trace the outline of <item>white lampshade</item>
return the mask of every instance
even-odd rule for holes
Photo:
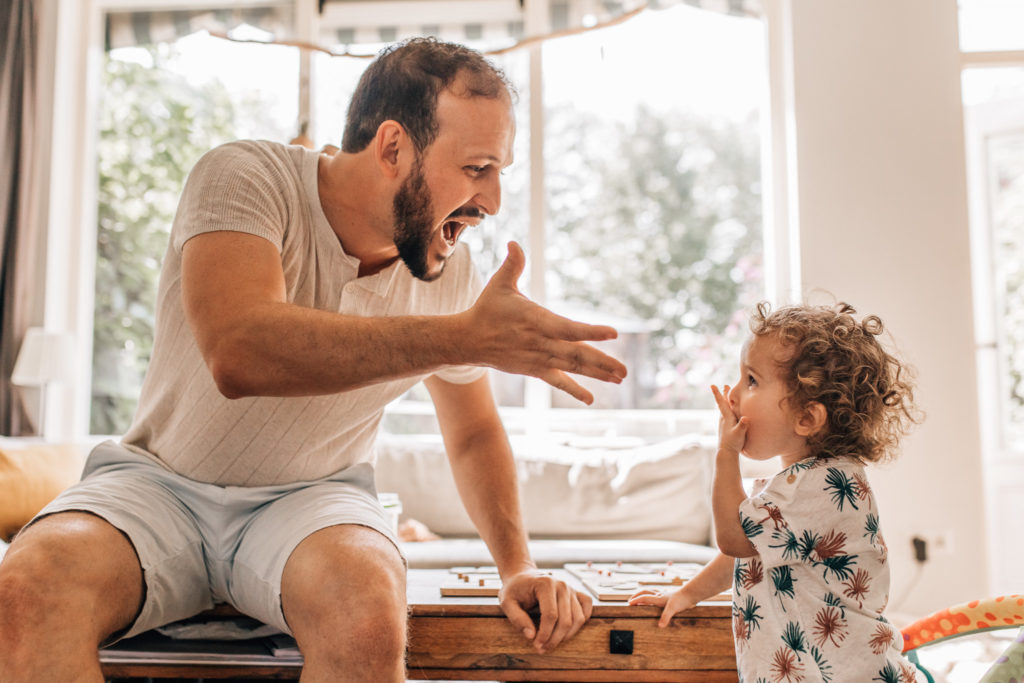
[[[73,337],[68,333],[49,332],[39,327],[32,327],[27,330],[11,376],[11,383],[18,386],[33,387],[44,386],[49,383],[68,379],[71,375],[74,357],[74,346]]]

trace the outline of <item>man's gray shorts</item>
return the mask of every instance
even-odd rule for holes
[[[35,518],[66,511],[87,511],[104,519],[129,537],[139,558],[145,580],[145,600],[137,619],[120,637],[127,637],[195,614],[223,601],[252,617],[290,633],[281,608],[280,585],[284,566],[292,551],[304,538],[321,529],[340,524],[364,525],[381,533],[398,546],[390,522],[377,498],[370,463],[358,464],[321,480],[260,487],[227,487],[198,482],[175,474],[154,461],[107,440],[95,448],[87,460],[81,482],[65,491]]]

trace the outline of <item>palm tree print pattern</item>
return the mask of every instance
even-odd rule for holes
[[[843,583],[844,587],[843,594],[852,600],[856,600],[859,607],[863,607],[863,600],[870,590],[871,580],[870,575],[864,568],[858,568],[851,579]]]
[[[920,683],[914,667],[901,656],[896,630],[881,616],[888,598],[889,580],[887,555],[874,495],[862,466],[851,459],[816,460],[810,457],[788,468],[767,481],[758,482],[754,495],[739,505],[740,523],[758,554],[735,561],[733,618],[740,680],[770,683],[837,683],[845,681]]]

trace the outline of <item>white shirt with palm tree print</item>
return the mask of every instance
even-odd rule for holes
[[[770,478],[755,481],[753,496],[740,503],[739,514],[745,533],[759,554],[736,560],[734,569],[733,628],[741,683],[924,683],[925,677],[902,654],[902,634],[882,616],[890,593],[887,549],[881,533],[877,505],[862,464],[849,458],[820,459],[806,458]]]

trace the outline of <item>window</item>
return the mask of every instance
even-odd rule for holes
[[[994,364],[997,369],[991,388],[999,397],[997,437],[1002,449],[1024,452],[1024,298],[1024,146],[1024,80],[1023,67],[1016,69],[969,69],[963,75],[965,116],[970,147],[972,192],[977,208],[974,227],[981,251],[976,262],[984,261],[985,289],[990,294],[981,313],[986,321],[981,352],[995,353]]]
[[[761,21],[681,6],[642,14],[618,26],[546,42],[538,54],[518,49],[493,58],[518,88],[515,164],[504,173],[502,211],[465,236],[485,279],[498,269],[510,238],[524,244],[530,261],[519,288],[566,316],[617,326],[621,338],[605,345],[631,368],[630,380],[618,387],[588,382],[598,401],[590,410],[538,381],[495,373],[492,381],[511,430],[525,429],[525,422],[543,419],[546,428],[601,435],[619,433],[650,439],[676,428],[676,420],[707,417],[712,406],[706,385],[730,379],[745,330],[745,310],[764,296],[760,159],[760,115],[766,71]],[[295,49],[230,43],[202,32],[148,47],[117,48],[107,52],[104,87],[112,97],[103,97],[99,151],[100,183],[91,431],[118,434],[128,427],[150,350],[156,282],[181,184],[198,155],[220,142],[246,136],[288,141],[308,119],[314,145],[339,144],[348,100],[367,61],[312,53],[308,117],[299,111],[300,56]],[[374,16],[341,25],[329,2],[317,28],[321,45],[372,54],[394,35],[374,26]],[[505,4],[481,3],[460,40],[480,49],[505,44],[523,31]],[[425,389],[418,387],[390,411],[385,427],[398,432],[436,430]],[[531,159],[530,134],[544,130],[542,158]],[[544,196],[530,196],[531,174],[544,172]],[[531,98],[542,99],[543,126],[530,122]],[[529,82],[532,59],[540,60],[543,86]],[[232,35],[260,38],[259,29],[243,22]],[[544,203],[544,225],[530,225],[538,202]],[[563,2],[551,8],[553,18],[568,12]],[[722,80],[744,85],[723,90]]]
[[[1009,32],[1005,29],[1024,21],[1021,4],[984,0],[961,0],[962,83],[971,221],[980,412],[984,451],[989,544],[992,553],[990,589],[998,593],[1018,584],[1024,555],[1020,548],[1004,541],[1015,533],[1015,522],[1024,512],[1021,495],[1024,490],[1024,48],[1019,31]]]
[[[291,139],[296,134],[298,57],[294,49],[227,42],[201,30],[171,42],[111,49],[105,53],[97,151],[99,183],[90,432],[100,434],[122,434],[130,423],[152,347],[157,281],[178,199],[189,170],[206,150],[230,140],[242,138]],[[243,38],[267,37],[264,32],[242,23],[231,34]]]
[[[547,43],[544,47],[548,224],[545,274],[549,305],[583,319],[605,320],[619,328],[620,337],[611,349],[629,365],[632,374],[618,387],[586,382],[604,408],[689,410],[714,407],[708,384],[731,379],[744,335],[747,310],[764,296],[759,121],[765,66],[761,22],[681,6],[643,14],[618,27]],[[573,407],[573,400],[556,392],[551,403],[556,407]]]

